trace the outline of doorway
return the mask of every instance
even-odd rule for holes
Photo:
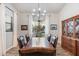
[[[5,7],[5,26],[6,30],[5,28],[6,34],[6,49],[7,51],[12,48],[13,44],[13,25],[14,13],[11,9],[6,6]]]

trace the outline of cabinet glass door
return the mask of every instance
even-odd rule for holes
[[[74,28],[73,23],[73,19],[71,17],[69,20],[68,18],[67,25],[67,35],[71,37],[72,35],[73,37],[73,32]]]
[[[79,18],[77,18],[76,21],[76,29],[75,27],[76,31],[76,37],[79,38]]]

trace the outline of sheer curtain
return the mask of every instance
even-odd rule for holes
[[[29,36],[32,37],[32,22],[33,18],[32,20],[32,15],[29,15],[29,27],[28,25],[29,32]]]
[[[45,36],[46,38],[49,33],[49,28],[50,30],[49,25],[49,15],[46,15],[45,22]]]

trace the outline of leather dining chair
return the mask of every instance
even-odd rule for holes
[[[18,44],[20,49],[21,48],[25,46],[24,36],[19,36],[21,37],[17,38]]]
[[[47,38],[47,39],[50,43],[51,37],[51,36],[50,34]]]
[[[50,42],[54,48],[56,48],[58,39],[58,37],[54,36],[55,37],[51,37]]]
[[[18,37],[17,39],[19,47],[20,48],[24,47],[23,46],[21,40],[20,41]]]
[[[25,37],[27,42],[28,44],[28,42],[30,39],[31,38],[27,35],[25,35]]]

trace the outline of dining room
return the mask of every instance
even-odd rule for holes
[[[54,11],[53,9],[54,6],[59,7],[59,6],[63,7],[64,4],[57,4],[59,5],[55,4],[51,4],[47,3],[48,4],[38,3],[25,3],[21,4],[23,3],[17,4],[17,3],[12,5],[19,11],[18,13],[17,20],[18,18],[17,22],[18,26],[17,27],[18,31],[17,36],[18,36],[18,40],[21,38],[19,37],[25,36],[23,37],[27,39],[28,36],[30,38],[27,40],[24,41],[26,41],[24,45],[30,45],[33,47],[34,48],[29,48],[28,50],[30,51],[32,49],[36,49],[31,51],[33,52],[32,53],[34,53],[37,55],[45,54],[54,55],[52,54],[50,54],[54,51],[53,50],[52,48],[52,51],[51,53],[48,53],[50,50],[51,52],[51,48],[50,47],[54,48],[53,47],[53,43],[54,44],[57,45],[58,37],[58,16],[55,10]],[[55,41],[52,42],[53,41],[47,38],[50,38],[51,36],[55,38],[53,39],[56,39],[56,43],[53,42]],[[23,55],[21,54],[23,51],[21,53],[21,50],[19,50],[19,54]],[[49,8],[48,10],[48,6],[50,9],[52,6],[52,9],[51,11]],[[31,43],[29,44],[28,40],[31,41]],[[47,49],[46,48],[48,49],[44,52],[43,51],[43,50]],[[54,53],[55,51],[54,56],[55,54],[56,56],[56,52],[55,50]],[[46,53],[45,53],[47,50],[49,51]],[[53,10],[55,13],[52,12],[52,10]],[[48,43],[51,42],[52,43],[52,44]],[[49,42],[47,41],[48,39],[49,41]],[[36,51],[34,52],[32,51]],[[35,54],[31,54],[33,55]],[[58,9],[57,10],[58,12]],[[56,49],[56,46],[55,47]],[[48,47],[50,48],[47,48]]]
[[[0,35],[1,35],[0,38],[0,55],[7,56],[77,56],[79,54],[78,49],[79,45],[78,44],[79,40],[78,42],[79,36],[78,37],[79,33],[79,17],[78,13],[79,7],[78,9],[79,4],[77,3],[1,3],[0,6],[0,15],[1,15],[0,19],[1,25],[0,30],[1,28]]]
[[[54,3],[14,3],[16,4],[12,4],[17,10],[18,11],[17,14],[17,31],[18,29],[17,34],[18,41],[17,44],[19,44],[17,49],[17,47],[12,48],[11,50],[7,51],[6,55],[8,56],[9,55],[27,55],[31,56],[28,54],[32,53],[30,54],[34,56],[35,55],[41,56],[46,55],[50,56],[53,55],[55,56],[56,55],[61,55],[59,56],[64,55],[72,55],[72,54],[68,52],[63,49],[62,50],[61,44],[61,40],[59,38],[59,34],[58,36],[59,32],[59,21],[60,23],[58,12],[67,4],[62,3],[64,4],[58,3],[60,4]],[[20,39],[23,38],[25,42],[25,44],[23,44],[24,46],[21,45],[21,43],[19,43],[19,39]],[[28,49],[27,50],[24,48],[22,47],[26,47],[26,45]],[[24,52],[22,51],[27,52],[23,54],[22,52]],[[29,38],[29,39],[27,38],[28,36]],[[24,49],[19,49],[22,48]],[[47,50],[47,54],[46,52]],[[53,39],[55,40],[52,40]],[[31,47],[33,48],[30,48]],[[29,52],[30,51],[32,52]]]

